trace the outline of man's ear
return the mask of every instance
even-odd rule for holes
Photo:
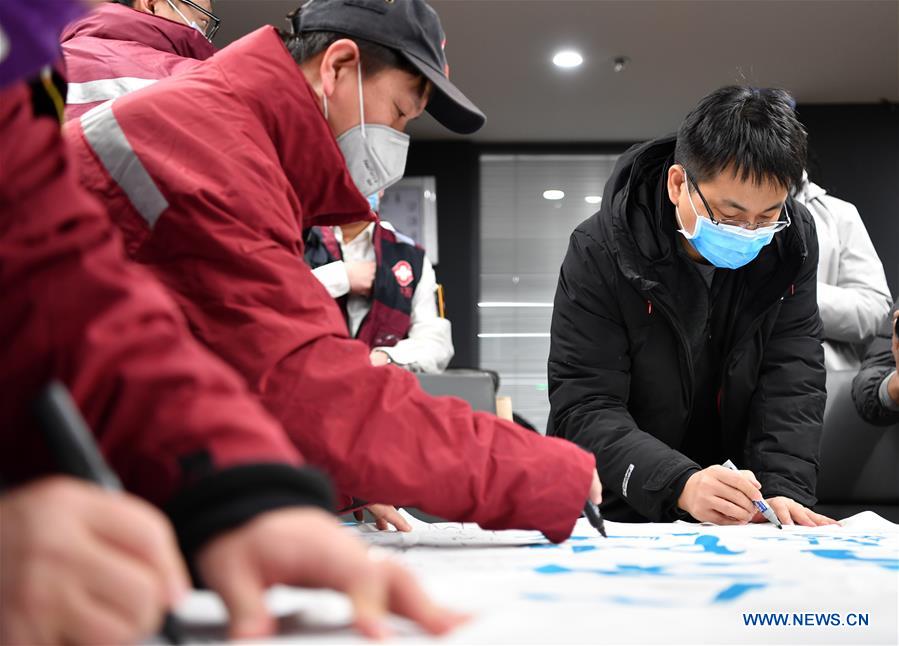
[[[679,163],[669,167],[667,179],[667,189],[670,201],[676,206],[680,199],[682,191],[688,190],[686,179],[686,174],[683,167]]]
[[[155,15],[155,5],[157,4],[157,0],[134,0],[132,7],[134,9],[146,13],[150,13]]]
[[[360,60],[360,52],[357,44],[350,39],[340,39],[328,47],[322,58],[319,70],[321,82],[322,93],[328,97],[332,95],[341,76],[348,73],[355,74]]]

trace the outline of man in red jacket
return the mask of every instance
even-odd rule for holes
[[[386,562],[369,560],[363,547],[328,516],[330,492],[325,478],[302,466],[301,458],[275,422],[249,394],[238,376],[192,340],[177,307],[145,270],[125,261],[119,237],[97,203],[80,188],[59,134],[63,89],[45,72],[29,86],[17,80],[31,77],[56,56],[54,22],[73,10],[57,0],[8,0],[0,4],[0,312],[0,482],[4,488],[0,500],[0,643],[122,643],[137,640],[159,625],[160,613],[186,591],[186,577],[168,523],[144,503],[65,478],[47,477],[56,470],[29,406],[44,385],[53,379],[66,383],[97,435],[105,455],[128,489],[166,508],[193,570],[226,601],[234,636],[260,636],[273,628],[263,601],[264,588],[276,582],[342,589],[356,606],[359,629],[370,635],[382,635],[381,615],[387,602],[434,632],[446,630],[459,619],[431,605],[405,572]]]
[[[212,16],[210,0],[202,0],[188,4],[181,0],[133,0],[129,2],[102,4],[82,19],[69,25],[63,32],[61,38],[68,83],[66,120],[77,118],[96,105],[150,85],[179,71],[190,68],[213,55],[215,50],[210,41],[218,26],[218,19]],[[201,10],[210,14],[205,16]]]
[[[297,13],[290,54],[273,28],[261,28],[192,70],[105,105],[69,124],[67,135],[78,154],[84,184],[105,201],[125,235],[128,252],[151,269],[174,294],[197,337],[242,374],[310,462],[327,470],[343,493],[365,500],[418,507],[445,518],[475,521],[488,528],[535,528],[556,542],[567,538],[588,497],[601,497],[593,457],[567,442],[541,437],[489,415],[476,413],[460,400],[426,396],[412,374],[394,366],[372,367],[365,344],[349,340],[342,314],[303,261],[302,229],[371,219],[367,198],[402,176],[408,137],[400,131],[426,107],[437,119],[458,132],[469,133],[482,126],[484,115],[449,81],[439,18],[423,0],[397,2],[314,0]]]

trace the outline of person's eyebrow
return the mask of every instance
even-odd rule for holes
[[[749,210],[740,204],[732,200],[728,199],[724,199],[723,201],[725,205],[738,210],[742,212],[746,212]],[[784,202],[779,202],[775,204],[762,211],[762,213],[766,213],[774,210],[782,208]]]

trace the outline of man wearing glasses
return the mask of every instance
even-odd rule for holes
[[[814,504],[820,435],[825,400],[822,328],[816,302],[817,241],[811,215],[788,195],[801,179],[806,160],[806,134],[795,115],[786,91],[727,86],[702,99],[674,135],[636,146],[622,156],[606,187],[601,210],[574,230],[561,271],[555,301],[548,371],[551,413],[548,433],[572,440],[595,454],[604,490],[603,512],[609,519],[664,521],[690,517],[725,525],[764,521],[755,502],[765,499],[783,524],[819,525],[834,522],[806,508]],[[739,472],[720,466],[729,459],[743,470]]]
[[[95,106],[150,85],[177,72],[189,69],[215,52],[211,42],[222,22],[212,11],[212,0],[119,0],[102,4],[86,17],[68,26],[61,37],[69,84],[66,100],[66,120],[78,118]]]

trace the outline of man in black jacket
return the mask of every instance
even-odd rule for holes
[[[822,328],[816,302],[817,239],[811,215],[788,194],[801,179],[806,160],[806,135],[784,91],[727,86],[706,97],[685,119],[677,135],[638,145],[623,155],[606,186],[601,210],[573,231],[556,292],[548,372],[551,409],[549,433],[571,440],[595,453],[604,489],[603,513],[617,521],[688,519],[731,525],[763,520],[754,503],[764,496],[784,524],[818,525],[834,522],[806,508],[814,504],[821,427],[825,400]],[[720,465],[728,458],[745,470],[738,473]]]
[[[899,337],[896,327],[899,316],[899,300],[894,304],[890,317],[885,321],[882,329],[872,342],[858,374],[853,381],[852,394],[855,405],[860,415],[869,423],[881,426],[899,424]]]

